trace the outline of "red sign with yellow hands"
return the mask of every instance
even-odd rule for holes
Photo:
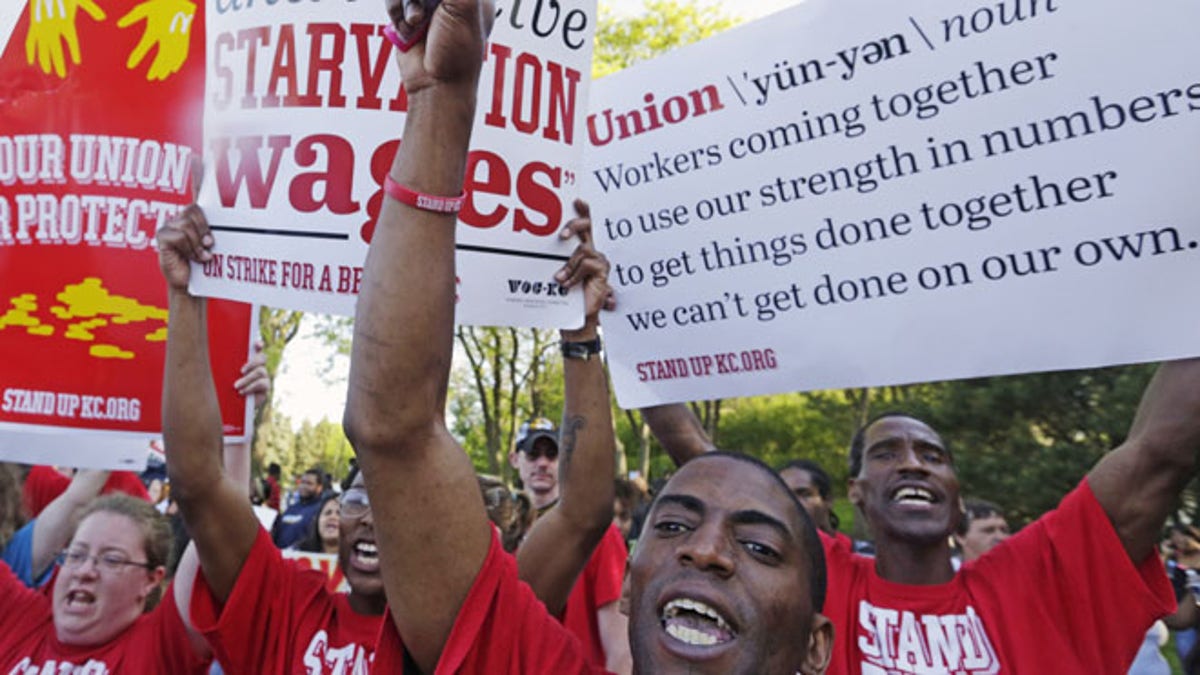
[[[201,141],[201,105],[204,92],[203,4],[184,0],[31,0],[6,22],[0,9],[0,39],[6,42],[0,58],[0,459],[118,466],[145,459],[142,438],[160,433],[161,388],[167,316],[165,287],[158,269],[153,235],[191,196],[189,165]],[[213,365],[227,437],[245,435],[246,403],[232,387],[251,342],[252,310],[242,303],[210,302],[210,336]]]

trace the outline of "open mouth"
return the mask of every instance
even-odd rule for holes
[[[930,505],[936,503],[938,500],[932,492],[924,488],[912,486],[901,487],[894,491],[890,499],[894,503],[905,505]]]
[[[720,645],[732,641],[736,634],[725,618],[717,611],[703,602],[686,598],[680,598],[668,602],[661,611],[660,619],[665,632],[674,639],[687,645],[704,647]]]
[[[83,609],[94,605],[96,601],[95,595],[87,591],[79,590],[72,590],[67,593],[66,598],[66,607],[69,609]]]
[[[377,572],[379,569],[379,559],[377,546],[373,542],[359,541],[354,544],[351,554],[351,563],[356,569],[366,572]]]

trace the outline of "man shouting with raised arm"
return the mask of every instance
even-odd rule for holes
[[[1164,363],[1148,386],[1125,443],[1104,457],[1055,509],[955,573],[947,540],[962,516],[955,457],[942,437],[926,423],[904,414],[886,413],[865,424],[851,440],[849,499],[864,512],[876,540],[876,558],[857,556],[844,544],[824,536],[829,572],[828,597],[823,611],[834,621],[837,637],[830,673],[896,674],[946,672],[970,675],[1037,672],[1125,675],[1152,621],[1174,611],[1173,595],[1154,547],[1165,520],[1183,488],[1195,473],[1195,455],[1200,446],[1200,359]],[[672,404],[643,410],[652,428],[677,463],[692,462],[713,450],[711,443],[686,405]]]
[[[402,143],[389,173],[388,194],[371,246],[357,312],[345,425],[369,484],[392,623],[384,627],[374,666],[381,672],[470,673],[590,673],[578,644],[517,579],[517,569],[488,524],[470,462],[445,427],[444,408],[451,356],[455,287],[453,214],[459,205],[485,36],[493,9],[477,0],[449,0],[439,3],[392,0],[388,6],[397,41],[409,47],[397,57],[410,100]],[[666,486],[649,517],[649,529],[632,564],[632,633],[635,668],[640,673],[700,672],[784,675],[824,672],[832,635],[827,621],[815,613],[824,593],[824,564],[813,526],[784,484],[769,469],[745,458],[714,454],[691,464]],[[608,295],[603,270],[592,267],[592,280],[584,284],[590,322]],[[594,258],[582,255],[568,263],[568,275]],[[611,473],[593,479],[611,483]]]

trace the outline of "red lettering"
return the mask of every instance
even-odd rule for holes
[[[362,85],[362,95],[356,99],[356,106],[361,109],[379,110],[382,106],[382,100],[377,94],[388,63],[391,50],[391,43],[382,37],[383,26],[368,24],[352,24],[350,30],[355,39],[360,78]],[[380,49],[376,50],[374,64],[369,63],[370,54],[369,39],[373,35],[379,37]]]
[[[328,95],[325,106],[339,108],[345,107],[347,99],[342,93],[342,75],[341,68],[345,47],[345,33],[340,25],[329,23],[312,23],[306,28],[310,38],[309,68],[306,94],[300,98],[300,105],[318,107],[322,106],[322,97],[320,93],[320,73],[325,72],[329,74]],[[322,56],[323,44],[326,37],[333,37],[332,53],[328,56]]]
[[[516,232],[526,231],[536,236],[549,236],[557,231],[562,219],[562,205],[556,193],[550,187],[558,188],[561,184],[562,170],[542,162],[535,161],[528,164],[519,171],[517,182],[517,193],[519,201],[529,209],[544,216],[546,221],[540,225],[536,224],[528,218],[526,208],[517,208],[514,215],[514,228]],[[540,175],[546,176],[549,180],[550,186],[540,184],[534,179]]]
[[[277,174],[283,150],[291,145],[291,137],[284,135],[273,135],[267,138],[267,143],[271,149],[270,162],[266,178],[264,179],[259,159],[259,151],[263,145],[263,136],[245,136],[236,138],[238,157],[236,173],[231,176],[229,152],[231,143],[230,138],[219,138],[214,143],[214,150],[216,157],[216,175],[219,197],[223,207],[232,207],[236,203],[238,195],[244,182],[251,208],[265,208]]]
[[[489,213],[482,213],[476,209],[476,194],[480,193],[507,196],[511,193],[511,173],[503,158],[496,154],[485,150],[477,150],[469,152],[464,187],[467,198],[459,214],[459,219],[466,224],[483,229],[491,228],[499,224],[507,215],[509,209],[500,203]]]
[[[253,94],[254,88],[258,47],[259,43],[263,45],[269,44],[270,35],[268,27],[259,27],[239,30],[237,34],[237,45],[239,49],[247,49],[246,78],[244,94],[241,100],[241,108],[250,109],[255,108],[257,104],[256,98]]]
[[[521,52],[513,60],[511,47],[491,42],[489,50],[493,73],[491,105],[483,120],[485,124],[498,128],[506,128],[511,120],[513,129],[532,135],[541,129],[542,137],[572,145],[576,94],[581,75],[579,71],[549,60],[544,63],[534,54]],[[506,88],[510,68],[514,70],[512,88]]]
[[[294,30],[291,25],[282,25],[267,86],[267,92],[264,96],[262,102],[263,107],[295,106],[300,104],[297,79]],[[287,80],[287,95],[282,98],[276,93],[281,80]]]
[[[214,90],[219,92],[214,98],[214,105],[219,109],[227,108],[232,99],[233,77],[233,70],[225,64],[222,57],[235,47],[233,35],[226,33],[221,33],[214,42],[214,70],[217,78],[222,84],[214,86]]]
[[[549,109],[550,118],[543,132],[543,137],[549,140],[561,140],[568,145],[572,145],[575,114],[576,89],[581,76],[580,72],[571,68],[566,68],[553,61],[548,61],[548,68],[550,76]],[[569,85],[569,92],[564,89],[564,79]],[[563,134],[558,130],[563,125]]]
[[[353,147],[347,140],[339,136],[327,134],[319,134],[306,137],[297,145],[295,152],[296,162],[303,167],[313,166],[320,156],[316,149],[318,145],[324,146],[327,162],[326,171],[300,174],[295,177],[290,185],[289,196],[292,206],[302,212],[314,212],[325,206],[333,213],[343,215],[359,210],[359,204],[352,199],[353,179],[355,161]],[[316,187],[318,183],[324,184],[323,199],[316,198]]]
[[[494,69],[492,107],[484,119],[485,124],[499,128],[504,128],[507,123],[503,110],[506,72],[507,68],[506,64],[512,52],[510,47],[493,42],[490,45],[490,53],[496,57]]]

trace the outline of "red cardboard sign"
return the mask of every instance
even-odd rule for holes
[[[65,437],[85,455],[78,432],[119,442],[110,432],[145,436],[159,434],[162,374],[167,320],[166,290],[157,265],[154,232],[192,198],[190,163],[201,143],[204,84],[204,4],[180,0],[91,0],[30,0],[15,23],[0,57],[0,355],[0,457],[29,461],[43,456],[27,440],[13,441],[24,432],[38,432],[38,445],[61,446]],[[246,435],[246,403],[232,388],[251,341],[252,307],[241,303],[209,302],[211,352],[226,436]],[[146,444],[130,443],[143,462]],[[80,464],[106,463],[80,455]]]

